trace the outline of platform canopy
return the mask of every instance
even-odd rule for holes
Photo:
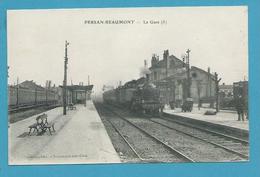
[[[67,91],[66,94],[67,103],[71,103],[76,104],[80,103],[81,104],[85,104],[87,99],[88,101],[92,92],[91,92],[93,88],[93,85],[85,85],[87,86],[81,85],[70,85],[66,86],[66,88]],[[65,87],[61,86],[59,87],[63,88]]]
[[[71,91],[91,91],[93,89],[93,85],[89,85],[85,86],[81,85],[70,85],[66,86],[67,89]],[[63,88],[63,86],[59,86],[62,88]]]

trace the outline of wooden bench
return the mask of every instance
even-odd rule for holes
[[[39,124],[35,123],[29,126],[29,131],[28,135],[32,134],[31,133],[32,128],[33,130],[34,133],[36,129],[37,133],[39,132],[38,127],[37,129],[38,125]]]
[[[71,110],[76,110],[76,106],[73,106],[75,105],[71,103],[68,105],[68,109]]]
[[[32,130],[33,130],[33,132],[37,131],[38,136],[39,134],[40,133],[45,133],[47,129],[48,130],[49,130],[50,135],[52,135],[51,131],[54,131],[55,132],[54,126],[54,122],[48,123],[47,114],[43,113],[45,114],[42,114],[36,117],[36,123],[33,124],[29,126],[29,131],[28,135],[30,135]]]
[[[47,125],[44,125],[44,128],[48,129],[51,136],[53,134],[51,133],[52,131],[55,132],[54,126],[54,122],[50,122],[52,123],[48,123]],[[52,130],[51,131],[51,129],[52,129]]]
[[[29,131],[28,136],[29,134],[30,136],[32,129],[34,133],[36,130],[38,134],[40,129],[40,128],[44,123],[44,118],[45,120],[45,124],[47,120],[47,116],[46,114],[42,114],[36,117],[36,123],[33,124],[29,126]]]

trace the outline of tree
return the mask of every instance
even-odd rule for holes
[[[219,83],[221,80],[221,78],[218,78],[218,75],[215,71],[214,78],[212,79],[215,83],[216,91],[216,112],[219,112]]]
[[[201,103],[201,96],[200,98],[201,94],[200,96],[202,87],[201,83],[201,80],[196,80],[197,86],[198,102],[198,108],[200,111]]]

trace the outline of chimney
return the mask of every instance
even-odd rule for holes
[[[153,66],[158,63],[159,59],[159,55],[158,57],[155,53],[154,55],[153,53],[151,61],[151,65]]]
[[[166,72],[165,76],[167,79],[168,75],[169,61],[169,50],[164,50],[163,57],[164,62],[165,60],[165,64]]]
[[[169,50],[164,50],[163,56],[163,60],[167,60],[169,56]]]
[[[147,68],[147,60],[144,60],[144,67]]]

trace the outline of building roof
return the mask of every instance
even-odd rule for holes
[[[159,61],[150,67],[149,69],[158,68],[165,68],[165,60],[159,60]]]
[[[168,57],[169,61],[169,68],[173,68],[171,67],[178,68],[185,67],[186,63],[184,62],[180,59],[173,55],[171,55]],[[154,63],[149,69],[162,68],[166,68],[166,61],[167,60],[164,59],[160,60]],[[208,72],[202,69],[195,66],[191,66],[191,70],[197,70],[207,75],[209,74]],[[179,73],[178,76],[176,74],[176,77],[180,77],[182,77],[180,76],[184,74],[183,73]],[[211,74],[210,73],[211,77],[215,77],[213,76],[215,75]]]
[[[180,72],[177,72],[173,75],[168,76],[166,79],[170,79],[168,80],[175,79],[183,79],[183,77],[187,77],[186,74],[187,76],[187,72],[184,68],[184,70],[180,70]],[[196,71],[196,70],[203,73],[204,74],[208,75],[208,72],[200,68],[193,66],[191,66],[191,71],[194,70],[192,71]],[[214,75],[210,74],[213,79]]]
[[[219,85],[219,89],[228,89],[232,90],[233,89],[233,85],[229,85],[221,84],[223,85]]]
[[[42,90],[45,88],[41,86],[36,84],[33,80],[29,81],[27,80],[19,84],[19,88],[20,87],[31,89],[35,89]]]
[[[166,66],[166,60],[162,59],[163,60],[160,60],[152,66],[148,69],[161,68],[165,68]],[[183,64],[181,65],[186,64],[181,60],[176,57],[177,56],[172,55],[169,56],[170,68],[171,66],[171,62],[176,63]]]
[[[187,72],[186,71],[182,71],[184,72],[176,73],[173,75],[167,76],[169,77],[165,78],[167,80],[171,80],[175,79],[179,80],[177,79],[182,79],[187,77]]]
[[[191,66],[191,70],[197,70],[205,74],[210,74],[208,72],[202,69],[195,66]],[[214,77],[214,75],[210,73],[211,77]]]
[[[239,84],[248,84],[248,81],[240,81],[236,82],[233,82],[233,85],[236,84],[234,85]]]

